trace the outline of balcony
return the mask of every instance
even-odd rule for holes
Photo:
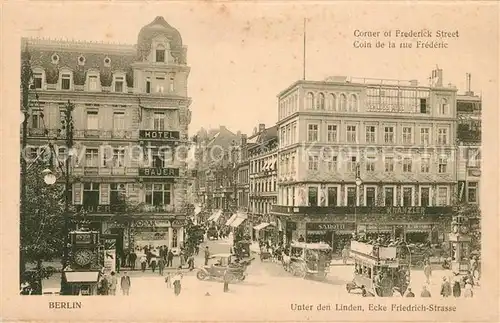
[[[315,206],[294,206],[272,205],[271,208],[271,212],[277,214],[291,215],[316,216],[324,216],[345,217],[354,219],[356,217],[361,220],[370,218],[376,216],[379,220],[382,216],[386,218],[403,219],[408,220],[426,218],[437,219],[443,216],[451,215],[454,209],[450,206],[422,207],[374,207],[360,206],[356,207],[352,206],[327,207]]]

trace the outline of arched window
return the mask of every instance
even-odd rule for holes
[[[165,62],[165,47],[161,44],[156,47],[156,52],[155,61],[158,62]]]
[[[442,97],[439,109],[440,114],[443,115],[447,115],[448,113],[448,103],[447,99],[443,98]]]
[[[325,97],[323,93],[319,93],[318,98],[318,100],[317,105],[318,109],[323,110],[325,109]]]
[[[339,110],[342,111],[346,111],[347,103],[347,99],[346,95],[342,93],[340,96],[340,105]]]
[[[355,94],[351,94],[350,99],[350,111],[357,111],[358,109],[358,103],[357,96]]]
[[[314,94],[311,92],[310,91],[307,95],[306,108],[307,109],[311,110],[314,109]]]
[[[329,105],[328,109],[334,111],[338,110],[337,109],[337,99],[336,95],[332,93],[332,94],[329,95],[329,100],[328,98],[329,104]]]

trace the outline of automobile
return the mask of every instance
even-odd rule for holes
[[[218,237],[218,233],[216,228],[214,227],[209,227],[207,231],[207,239],[210,240],[216,239],[216,240],[220,239]]]
[[[228,270],[230,274],[229,280],[232,282],[239,281],[243,281],[246,276],[246,269],[253,259],[242,261],[236,260],[235,255],[227,253],[228,254],[215,254],[209,257],[209,264],[203,266],[198,269],[196,276],[199,280],[216,279],[221,279],[224,277],[224,273]]]

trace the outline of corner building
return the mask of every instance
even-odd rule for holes
[[[65,142],[58,132],[62,125],[61,119],[68,101],[74,104],[73,118],[74,124],[74,148],[78,151],[71,164],[72,192],[74,213],[80,214],[91,226],[105,234],[117,235],[117,251],[122,254],[130,247],[141,248],[146,245],[166,245],[174,249],[179,248],[185,239],[183,227],[186,216],[187,165],[186,161],[188,132],[191,115],[189,108],[191,102],[187,92],[187,81],[190,70],[186,63],[187,48],[183,45],[180,33],[166,22],[163,17],[158,17],[139,31],[137,45],[112,44],[78,41],[61,41],[42,39],[24,39],[23,44],[31,56],[31,66],[34,77],[29,99],[37,104],[30,109],[29,121],[28,146],[31,155],[36,154],[36,148],[47,143],[47,139],[57,137],[55,144],[60,155],[67,153],[64,146]],[[124,208],[123,197],[135,208]]]
[[[451,215],[451,206],[456,188],[455,152],[456,116],[456,88],[442,86],[442,70],[435,70],[432,86],[419,86],[416,81],[405,81],[358,79],[332,76],[324,81],[297,81],[278,95],[279,109],[278,202],[272,209],[272,213],[279,217],[284,227],[286,241],[296,240],[302,235],[307,242],[325,241],[338,251],[354,231],[371,235],[385,234],[395,237],[403,237],[410,241],[429,241],[436,243],[444,241]]]

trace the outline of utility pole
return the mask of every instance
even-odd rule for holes
[[[22,108],[21,112],[25,115],[22,124],[21,160],[21,177],[20,175],[21,183],[20,216],[22,220],[25,216],[26,198],[26,176],[27,166],[25,153],[25,149],[27,145],[27,137],[28,127],[29,109],[30,105],[29,100],[29,89],[31,76],[30,59],[30,54],[28,50],[28,46],[27,43],[22,54],[21,88],[22,90]],[[20,253],[20,275],[23,275],[26,270],[26,264],[22,245],[21,244]],[[20,220],[20,224],[24,223]]]

